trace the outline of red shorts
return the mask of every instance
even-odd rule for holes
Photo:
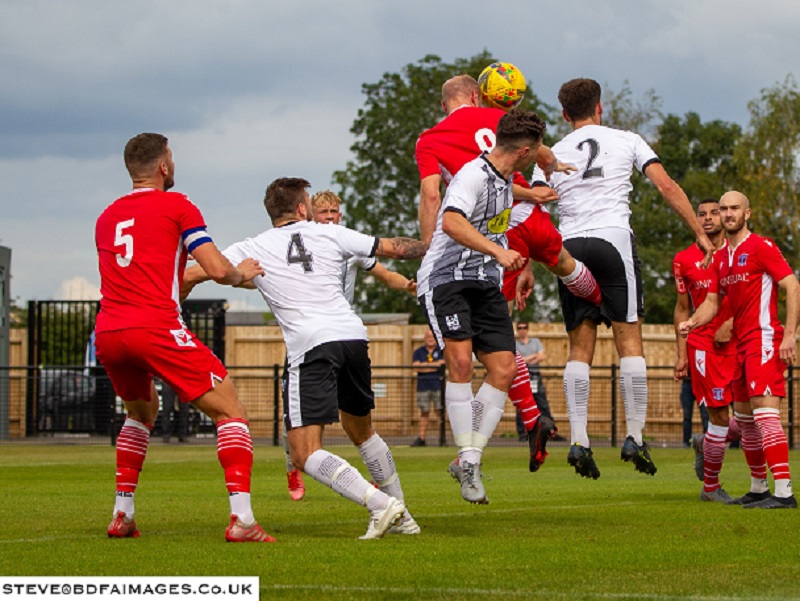
[[[98,359],[105,369],[117,394],[125,401],[149,399],[153,375],[157,376],[173,389],[183,403],[193,401],[212,388],[227,376],[226,369],[212,351],[187,330],[168,330],[138,328],[97,333],[95,342]]]
[[[779,344],[772,347],[765,347],[760,351],[740,351],[737,356],[733,384],[733,395],[737,402],[754,397],[763,396],[770,396],[782,398],[786,397],[786,383],[784,375],[787,365],[779,356]]]
[[[523,221],[512,227],[506,232],[509,248],[518,252],[524,257],[544,264],[548,266],[556,266],[562,246],[562,237],[551,221],[549,214],[538,205],[531,205],[530,214]],[[509,271],[504,272],[503,293],[506,300],[513,300],[516,292],[516,285],[521,269],[513,272]],[[512,209],[512,223],[514,215]]]
[[[708,407],[719,408],[728,406],[733,400],[732,382],[736,365],[736,354],[723,355],[712,351],[700,350],[688,344],[689,371],[692,384],[692,390],[698,406],[704,405]]]

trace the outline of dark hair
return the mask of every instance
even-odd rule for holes
[[[541,142],[547,125],[536,113],[519,108],[515,108],[501,117],[497,127],[496,138],[496,146],[507,148],[515,148],[532,141],[536,143]]]
[[[601,87],[595,80],[586,78],[577,78],[569,81],[563,84],[560,89],[558,95],[558,99],[563,109],[571,121],[574,121],[591,117],[594,113],[597,105],[600,101],[601,95]]]
[[[713,203],[715,204],[719,204],[719,199],[710,197],[702,200],[697,203],[697,207],[699,210],[699,207],[705,204]]]
[[[298,205],[304,200],[304,191],[311,185],[307,180],[300,178],[291,178],[285,177],[274,180],[268,187],[265,194],[264,203],[266,209],[272,221],[285,216],[290,216],[296,213]]]
[[[124,150],[124,159],[125,165],[131,177],[136,177],[147,174],[155,165],[156,162],[163,157],[167,150],[168,139],[163,135],[155,133],[141,133],[128,141]]]

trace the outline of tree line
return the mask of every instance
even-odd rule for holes
[[[702,121],[697,113],[689,112],[682,116],[662,113],[659,95],[650,89],[637,99],[626,82],[620,90],[603,89],[604,124],[641,133],[658,154],[669,174],[680,184],[694,203],[708,197],[719,198],[726,190],[737,189],[749,196],[753,213],[751,230],[774,239],[792,266],[800,268],[800,246],[797,233],[800,218],[798,158],[800,147],[800,97],[795,80],[789,74],[784,81],[766,89],[747,104],[751,120],[746,128],[722,120]],[[363,84],[364,106],[359,110],[350,131],[355,137],[347,165],[333,174],[333,183],[342,198],[347,226],[375,235],[419,237],[417,217],[419,178],[414,157],[415,143],[420,133],[444,117],[440,104],[442,82],[464,72],[477,77],[483,68],[496,60],[487,49],[477,55],[447,63],[432,54],[402,68],[398,73],[385,73],[378,82]],[[632,223],[642,267],[645,296],[645,321],[651,323],[671,323],[675,299],[671,268],[673,254],[691,244],[693,237],[646,178],[635,173],[631,197]],[[357,309],[362,312],[411,313],[412,324],[425,322],[418,304],[408,296],[388,290],[368,276],[359,278],[356,290]],[[520,317],[533,321],[561,321],[555,277],[536,264],[535,298]],[[539,114],[549,123],[545,143],[551,145],[569,131],[559,109],[543,102],[530,84],[522,106]],[[387,262],[388,267],[413,278],[420,262]],[[551,206],[551,215],[557,224],[557,207]]]

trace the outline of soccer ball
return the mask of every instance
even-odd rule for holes
[[[525,77],[515,65],[505,62],[497,62],[491,64],[482,71],[478,79],[479,86],[483,103],[487,106],[501,109],[507,111],[516,106],[521,102],[527,89]]]

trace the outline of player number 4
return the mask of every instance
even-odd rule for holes
[[[293,233],[287,251],[287,262],[290,264],[299,263],[303,265],[304,272],[308,273],[313,271],[312,265],[313,259],[312,254],[307,252],[303,240],[301,233]]]
[[[116,260],[119,266],[126,267],[130,265],[133,255],[134,250],[133,243],[133,238],[131,234],[123,234],[123,230],[134,225],[134,219],[127,220],[117,223],[115,237],[114,246],[124,246],[125,250],[124,255],[116,254]]]

